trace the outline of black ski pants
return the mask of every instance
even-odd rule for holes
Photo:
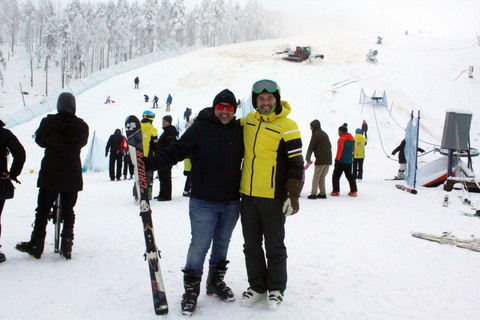
[[[130,155],[125,155],[124,158],[124,165],[123,174],[126,179],[127,177],[128,172],[132,178],[134,174],[134,166],[131,160]]]
[[[363,166],[364,158],[355,158],[353,164],[353,178],[362,180],[363,178]]]
[[[356,192],[357,188],[355,180],[352,173],[352,164],[342,163],[336,162],[332,176],[333,192],[339,192],[340,190],[340,179],[343,173],[345,173],[345,175],[349,183],[350,188],[350,192]]]
[[[158,170],[160,185],[159,198],[161,198],[167,200],[171,200],[172,198],[172,177],[171,179],[172,168],[170,167],[171,168]]]
[[[40,188],[37,202],[36,215],[32,237],[45,238],[47,224],[49,215],[56,199],[57,199],[59,193],[54,191],[48,191]],[[73,209],[77,201],[78,193],[76,192],[60,192],[60,206],[63,222],[63,229],[73,229],[75,221],[75,215]]]
[[[285,233],[285,216],[282,211],[283,203],[280,199],[272,199],[253,197],[242,195],[240,211],[244,242],[244,252],[248,279],[250,287],[258,293],[263,293],[267,291],[279,290],[282,292],[286,289],[287,277],[287,251],[284,243]],[[263,247],[263,239],[265,242],[265,253]]]
[[[122,172],[122,153],[120,152],[117,154],[110,154],[109,163],[109,171],[110,179],[112,180],[116,180],[114,179],[120,180]],[[115,173],[115,169],[116,167],[116,171]]]

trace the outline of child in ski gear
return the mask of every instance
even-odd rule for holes
[[[152,101],[153,101],[153,104],[152,108],[158,108],[158,103],[159,99],[155,94],[154,97]]]
[[[122,156],[123,158],[122,143],[125,138],[121,133],[121,129],[116,129],[114,133],[109,138],[106,145],[105,153],[105,157],[107,157],[110,150],[109,165],[109,172],[110,180],[114,181],[115,179],[120,180],[122,172]],[[114,171],[116,167],[116,172]]]
[[[392,151],[392,155],[395,155],[398,151],[399,153],[398,160],[399,164],[399,168],[397,176],[393,179],[400,180],[404,180],[405,178],[405,174],[407,159],[406,161],[405,153],[404,148],[405,150],[406,141],[407,140],[403,139],[399,146],[398,146]],[[423,148],[418,148],[417,151],[419,151],[423,153],[425,152]]]
[[[358,128],[357,130],[356,128],[356,134],[354,138],[355,142],[354,154],[353,167],[353,176],[355,180],[357,179],[361,181],[363,178],[363,166],[365,155],[365,147],[367,144],[367,140],[362,134],[362,129]]]
[[[39,260],[43,252],[46,233],[46,228],[49,214],[59,193],[62,207],[63,226],[60,253],[67,259],[71,259],[72,248],[73,244],[75,215],[73,209],[76,203],[78,194],[83,188],[83,183],[80,151],[87,144],[89,133],[89,127],[84,121],[76,116],[76,104],[75,97],[70,93],[64,92],[59,95],[57,106],[58,113],[43,118],[35,134],[35,141],[40,147],[45,148],[45,155],[42,161],[37,184],[39,188],[38,201],[34,226],[30,241],[18,243],[16,247],[19,251],[26,252]]]
[[[205,257],[210,247],[209,272],[207,278],[207,294],[217,296],[226,301],[234,301],[233,291],[226,285],[224,279],[229,261],[226,260],[230,239],[239,216],[240,198],[239,190],[243,152],[242,129],[234,116],[236,109],[236,100],[234,94],[226,88],[216,96],[211,107],[203,109],[193,123],[181,137],[178,141],[151,157],[145,158],[146,170],[151,171],[163,168],[167,168],[190,156],[192,165],[191,172],[191,191],[189,203],[189,209],[192,237],[188,251],[184,272],[184,284],[185,292],[181,303],[183,314],[191,314],[195,310],[199,293]]]
[[[240,191],[242,195],[241,209],[241,219],[244,241],[244,250],[249,287],[243,294],[242,303],[249,308],[257,302],[268,297],[268,305],[270,309],[276,309],[282,301],[287,282],[287,253],[284,241],[286,216],[296,214],[299,210],[299,198],[302,187],[303,166],[302,143],[297,123],[288,118],[292,108],[289,103],[280,99],[280,89],[276,82],[269,80],[259,80],[252,86],[252,102],[256,111],[250,113],[240,121],[244,131],[244,158]],[[265,251],[263,245],[263,239],[265,239]]]
[[[158,170],[160,188],[159,189],[159,193],[157,197],[154,198],[160,201],[171,201],[172,197],[172,178],[171,176],[172,166]],[[165,149],[172,144],[177,140],[178,133],[176,129],[172,124],[172,117],[169,115],[165,115],[162,120],[162,127],[164,131],[159,138],[159,150]]]
[[[107,96],[106,100],[104,104],[111,103],[112,101],[110,98],[110,96]]]
[[[333,190],[330,195],[333,196],[340,196],[340,178],[344,172],[349,183],[350,189],[349,196],[356,197],[357,195],[357,185],[352,173],[353,153],[355,148],[355,144],[354,139],[348,131],[347,127],[345,125],[341,125],[338,130],[339,138],[337,144],[337,153],[335,159],[335,163],[332,178]]]
[[[145,102],[149,102],[149,96],[145,94],[144,97]]]
[[[127,180],[127,175],[129,172],[130,178],[128,179],[132,179],[134,174],[134,166],[132,162],[129,150],[127,146],[127,150],[124,151],[124,155],[123,160],[124,158],[124,162],[123,167],[124,165],[123,172],[124,180]]]
[[[173,99],[171,95],[169,93],[166,101],[166,111],[168,112],[170,111],[170,107]]]
[[[308,197],[308,199],[325,199],[326,195],[325,178],[332,163],[332,157],[331,144],[327,133],[323,131],[319,120],[315,119],[310,124],[312,135],[306,154],[306,160],[307,164],[312,164],[311,157],[313,152],[316,158],[315,162],[311,193]],[[318,189],[321,191],[317,194]]]
[[[15,181],[18,183],[17,177],[21,172],[26,159],[25,149],[14,134],[9,130],[4,128],[5,124],[4,122],[0,120],[0,179],[5,180]],[[6,195],[0,194],[0,239],[2,230],[1,221],[1,217],[6,199],[7,199]],[[10,153],[14,157],[9,171],[7,158]],[[0,263],[6,260],[5,254],[0,251]],[[10,183],[12,182],[4,181]]]

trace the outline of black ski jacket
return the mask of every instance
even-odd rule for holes
[[[15,135],[9,130],[4,128],[5,124],[0,119],[0,173],[9,173],[11,180],[16,180],[17,177],[21,172],[26,159],[26,154],[24,148]],[[13,161],[10,170],[8,172],[7,157],[10,152],[13,157]]]
[[[42,189],[54,192],[77,192],[83,189],[83,184],[80,154],[81,149],[87,144],[89,132],[89,126],[81,119],[72,114],[60,114],[50,115],[42,119],[39,127],[36,132],[35,142],[41,147],[45,149],[45,154],[41,164],[37,186]]]
[[[196,121],[187,130],[178,141],[147,159],[147,170],[152,171],[167,168],[190,156],[192,165],[191,172],[191,180],[192,186],[191,197],[202,200],[224,202],[238,200],[240,196],[239,191],[241,172],[241,165],[243,157],[243,131],[238,121],[234,119],[224,126],[214,114],[213,106],[202,110],[199,114]]]
[[[105,153],[106,157],[109,151],[110,151],[110,155],[111,157],[115,157],[121,154],[122,153],[121,146],[123,139],[120,129],[116,129],[114,134],[110,136],[107,142]]]

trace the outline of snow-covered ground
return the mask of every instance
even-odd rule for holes
[[[291,118],[297,121],[301,130],[305,154],[311,134],[308,124],[314,119],[319,119],[336,152],[337,128],[346,121],[351,133],[365,120],[369,125],[363,181],[358,184],[359,197],[347,197],[348,186],[344,177],[341,181],[341,197],[322,200],[307,200],[311,186],[312,168],[307,171],[298,214],[288,218],[286,223],[289,279],[284,302],[277,312],[269,311],[265,302],[246,310],[240,303],[241,294],[248,286],[242,249],[241,224],[235,229],[229,252],[230,263],[226,279],[238,299],[233,303],[223,303],[204,294],[204,281],[195,319],[477,319],[480,312],[480,253],[416,239],[409,234],[414,231],[438,234],[448,230],[462,238],[480,237],[480,219],[463,216],[458,210],[468,210],[461,200],[468,197],[474,206],[480,206],[480,196],[459,191],[445,192],[442,187],[428,188],[417,186],[418,194],[414,195],[395,189],[395,181],[384,181],[397,173],[398,163],[390,153],[401,141],[411,112],[421,111],[420,146],[428,151],[441,142],[446,110],[459,109],[472,111],[471,146],[480,148],[480,122],[477,112],[480,101],[480,48],[475,37],[449,38],[427,34],[412,33],[383,34],[383,45],[375,45],[378,34],[354,32],[334,36],[324,32],[315,36],[261,41],[204,49],[157,63],[111,79],[77,97],[77,114],[89,124],[90,130],[106,141],[116,128],[122,128],[128,114],[140,115],[152,105],[143,101],[143,94],[160,96],[160,104],[154,124],[159,128],[165,112],[164,102],[169,92],[173,97],[171,116],[184,127],[183,113],[188,106],[197,114],[202,108],[210,106],[215,95],[224,88],[232,90],[238,98],[247,99],[252,85],[257,79],[272,78],[282,87],[282,98],[292,104]],[[49,225],[45,252],[39,261],[13,249],[16,242],[29,240],[37,196],[36,180],[43,152],[31,138],[42,119],[38,118],[12,129],[27,149],[27,161],[13,200],[7,201],[2,218],[2,249],[8,260],[0,265],[0,319],[154,319],[147,266],[143,259],[144,242],[139,210],[132,197],[132,181],[110,182],[107,172],[84,174],[84,191],[79,194],[72,261],[66,261],[53,252],[53,225]],[[188,199],[181,196],[184,183],[183,163],[173,168],[173,202],[152,202],[157,243],[162,252],[162,270],[170,306],[169,319],[181,318],[180,303],[183,290],[181,268],[184,264],[190,237]],[[314,53],[323,53],[326,59],[298,64],[284,61],[271,53],[297,45],[312,45]],[[362,87],[368,95],[386,91],[389,108],[358,104]],[[379,50],[377,66],[364,61],[370,47]],[[420,158],[419,167],[442,156],[432,152]],[[471,65],[476,69],[472,80],[463,72]],[[445,193],[450,195],[449,208],[441,207]],[[133,90],[133,78],[140,77],[140,90]],[[108,94],[115,100],[115,104],[103,104]],[[474,158],[474,169],[480,173],[479,160]],[[331,192],[331,168],[326,189]],[[154,186],[154,193],[158,191],[158,179]]]

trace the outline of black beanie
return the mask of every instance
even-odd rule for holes
[[[230,91],[231,90],[225,89],[224,90],[217,94],[213,101],[213,107],[220,103],[227,103],[234,106],[234,112],[236,112],[237,106],[237,101],[235,95]]]
[[[339,127],[338,131],[342,133],[347,133],[348,130],[346,126],[343,125]]]
[[[316,120],[313,120],[310,124],[313,130],[314,131],[315,131],[319,130],[321,126],[319,120],[315,119]]]
[[[62,114],[66,114],[75,115],[76,111],[76,102],[75,97],[70,93],[68,92],[64,92],[59,95],[57,103],[57,107],[58,113]]]
[[[163,117],[163,120],[165,120],[170,124],[172,124],[173,119],[172,118],[170,115],[167,115]]]

